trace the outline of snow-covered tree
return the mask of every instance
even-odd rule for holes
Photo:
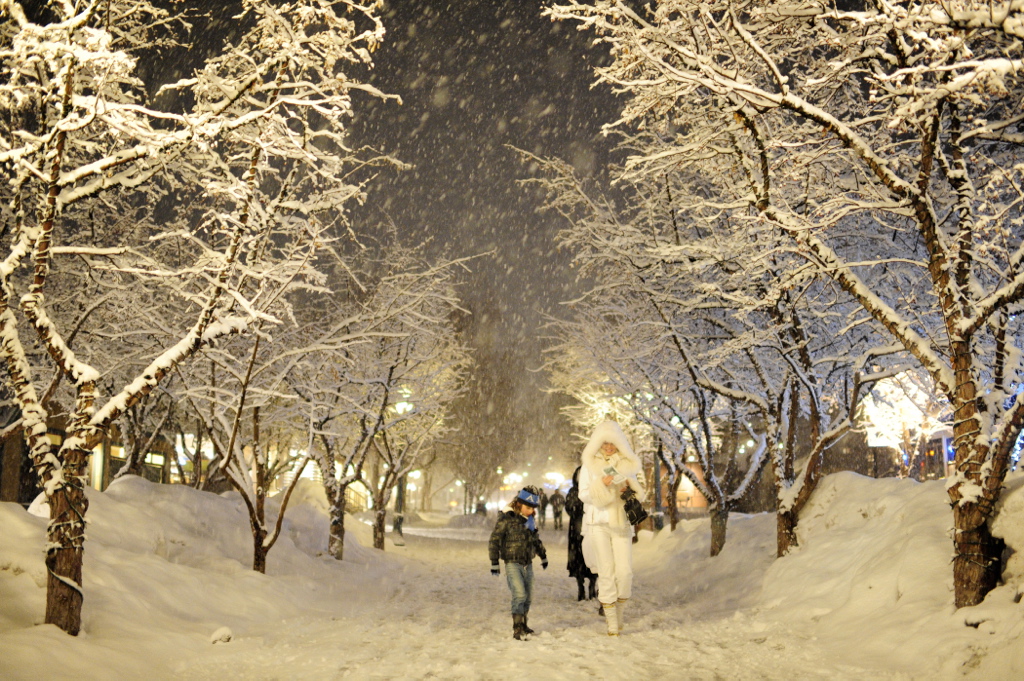
[[[384,324],[382,330],[387,332],[367,347],[378,374],[378,395],[375,406],[378,423],[377,432],[370,441],[372,456],[370,470],[363,470],[362,479],[373,498],[375,548],[384,549],[385,517],[386,509],[395,486],[405,475],[419,467],[431,451],[432,446],[449,432],[448,418],[451,404],[462,392],[467,371],[471,365],[470,354],[451,323],[452,301],[448,282],[427,280],[432,295],[420,296],[420,303],[407,314],[396,317]],[[415,273],[405,276],[416,278]]]
[[[422,377],[422,367],[408,366],[394,360],[401,349],[440,343],[433,358],[442,365],[448,361],[450,371],[457,373],[466,361],[463,346],[451,344],[450,318],[459,305],[452,286],[453,278],[465,261],[441,259],[428,264],[420,249],[402,245],[392,230],[382,253],[348,269],[351,274],[356,274],[351,293],[325,300],[317,324],[322,328],[321,337],[290,370],[286,381],[301,403],[300,409],[314,437],[311,453],[320,470],[330,509],[331,520],[327,551],[340,560],[344,554],[344,522],[348,490],[354,483],[369,487],[363,469],[376,439],[395,422],[395,403],[401,401],[402,382],[404,376]],[[460,389],[448,381],[447,372],[435,387],[440,391],[419,405],[424,409],[435,409],[457,397]],[[409,357],[409,361],[425,363],[426,359]]]
[[[381,426],[383,419],[375,399],[379,392],[377,383],[369,378],[375,367],[359,362],[366,339],[362,343],[349,347],[322,349],[310,354],[304,363],[293,370],[288,385],[302,402],[302,411],[314,436],[310,451],[319,468],[329,507],[330,523],[326,550],[338,560],[344,559],[345,516],[347,509],[349,487],[360,482],[371,442]]]
[[[172,397],[167,393],[160,391],[148,395],[124,411],[118,422],[125,453],[125,465],[114,475],[115,479],[127,475],[140,475],[147,454],[159,437],[164,436],[164,429],[171,421],[175,411],[175,404]]]
[[[649,184],[643,179],[618,192],[617,204],[587,188],[566,163],[531,159],[547,172],[535,181],[548,191],[550,206],[559,210],[568,222],[559,239],[576,254],[575,263],[594,288],[569,305],[574,319],[554,324],[561,341],[552,349],[561,368],[554,382],[573,390],[581,401],[587,388],[571,388],[589,375],[599,376],[661,443],[661,458],[668,469],[671,488],[685,475],[709,502],[713,556],[723,547],[729,511],[752,490],[768,460],[774,467],[779,520],[779,554],[783,555],[794,541],[798,513],[817,483],[825,449],[849,428],[848,410],[827,391],[846,367],[841,349],[843,317],[832,296],[822,296],[813,279],[803,283],[779,277],[785,257],[770,240],[736,241],[720,228],[730,214],[722,207],[703,216],[698,206],[672,200],[674,181],[668,177]],[[799,417],[807,426],[798,452],[792,427]],[[803,455],[803,471],[795,470],[794,457]],[[698,463],[700,475],[691,468],[690,461]],[[812,304],[824,297],[826,306]]]
[[[717,555],[724,546],[727,520],[731,509],[757,479],[767,459],[764,442],[750,458],[740,461],[741,452],[728,444],[738,439],[732,431],[745,421],[729,401],[697,382],[704,377],[696,363],[665,340],[674,333],[656,315],[650,304],[629,290],[611,294],[606,287],[601,296],[591,295],[572,304],[573,319],[552,323],[559,340],[549,349],[552,386],[576,397],[581,403],[594,402],[591,413],[605,411],[617,405],[628,414],[615,416],[620,423],[636,423],[663,445],[662,459],[668,466],[671,488],[680,475],[687,477],[708,501],[712,522],[711,555]],[[691,455],[696,455],[701,476],[686,465]]]
[[[609,45],[615,60],[597,71],[600,78],[629,95],[623,112],[610,126],[654,128],[671,142],[656,156],[637,155],[627,164],[630,173],[737,172],[752,178],[746,187],[710,197],[714,202],[746,205],[747,216],[733,223],[738,238],[767,223],[779,230],[818,273],[831,279],[928,372],[954,412],[955,473],[948,491],[953,505],[955,602],[958,607],[979,603],[1000,578],[1002,542],[990,532],[990,523],[1024,418],[1024,402],[1014,398],[1021,371],[1018,310],[1024,291],[1021,242],[1022,102],[1020,23],[1024,10],[1020,2],[865,3],[847,8],[786,0],[767,2],[664,0],[643,12],[623,2],[561,3],[548,10],[554,19],[571,19]]]
[[[45,12],[29,17],[21,3],[5,0],[0,3],[0,164],[4,169],[3,209],[9,243],[0,266],[0,345],[8,386],[17,398],[24,431],[50,506],[46,621],[76,635],[80,627],[82,563],[87,505],[82,485],[88,454],[118,417],[153,391],[166,375],[207,346],[258,323],[275,323],[268,311],[286,290],[322,284],[314,268],[316,253],[330,240],[327,232],[342,201],[359,194],[347,178],[352,154],[344,147],[343,120],[351,111],[353,89],[372,90],[344,76],[345,64],[366,63],[384,34],[371,6],[345,0],[339,2],[246,0],[244,7],[250,32],[193,78],[173,86],[195,104],[187,110],[158,109],[149,102],[137,73],[139,56],[174,41],[174,29],[188,29],[181,17],[150,3],[120,0],[81,0],[49,3]],[[56,289],[65,262],[71,261],[95,277],[116,281],[121,288],[148,292],[157,301],[176,300],[182,311],[168,337],[146,355],[145,366],[108,396],[100,392],[100,379],[116,360],[117,348],[95,342],[72,349],[69,339],[77,330],[51,303],[67,296]],[[65,410],[67,438],[55,452],[45,436],[49,408],[39,384],[58,371],[72,396]],[[166,218],[153,216],[177,192],[197,201]],[[34,367],[25,348],[29,340],[46,349],[48,369]],[[120,326],[123,331],[153,311],[135,310]],[[78,325],[103,317],[87,304]]]
[[[261,329],[251,338],[233,339],[206,350],[204,354],[210,367],[203,366],[206,362],[194,362],[191,373],[181,372],[183,388],[177,400],[188,408],[190,418],[196,418],[202,424],[200,434],[211,444],[216,455],[216,463],[210,472],[223,474],[245,503],[253,539],[253,570],[263,573],[266,569],[267,555],[279,536],[290,495],[309,457],[294,452],[309,452],[311,435],[307,438],[297,437],[303,426],[290,395],[286,391],[285,378],[290,364],[307,349],[294,341],[303,339],[300,333],[281,334],[287,338],[274,338]],[[293,472],[275,519],[267,520],[266,503],[275,479],[283,472]],[[271,446],[274,439],[295,441],[294,446]]]

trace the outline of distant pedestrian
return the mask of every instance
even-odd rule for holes
[[[551,507],[554,523],[554,529],[559,530],[563,529],[563,524],[562,515],[565,504],[565,497],[559,489],[556,489],[549,499],[549,503]]]
[[[618,636],[622,627],[624,607],[631,595],[633,574],[632,567],[632,550],[633,528],[630,524],[624,508],[627,496],[634,495],[642,503],[645,493],[637,478],[642,466],[619,425],[613,421],[604,421],[597,426],[583,452],[579,480],[579,498],[584,504],[583,536],[589,551],[596,557],[598,580],[598,598],[604,609],[608,636]]]
[[[540,528],[544,530],[546,523],[546,513],[549,501],[549,500],[542,488],[539,497],[539,511],[538,516]]]
[[[568,557],[567,568],[570,576],[577,580],[578,592],[578,601],[597,598],[596,582],[598,575],[589,568],[585,560],[582,545],[582,524],[584,508],[583,502],[578,499],[578,482],[580,467],[577,467],[572,476],[572,485],[565,498],[565,511],[569,518],[567,539],[568,551]],[[589,580],[589,590],[585,590],[585,580]]]
[[[547,554],[535,525],[534,513],[539,505],[539,491],[531,487],[522,489],[505,510],[499,514],[498,520],[489,540],[489,553],[492,576],[500,575],[499,560],[504,561],[507,582],[511,595],[511,610],[513,622],[513,637],[517,640],[525,640],[526,636],[535,632],[528,625],[528,615],[532,599],[534,577],[532,563],[534,556],[540,556],[542,569],[546,569],[548,565]]]

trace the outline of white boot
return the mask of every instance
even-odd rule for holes
[[[624,599],[621,598],[617,600],[615,609],[615,613],[617,622],[617,630],[621,632],[623,629],[623,614],[625,607],[625,605],[628,599]]]
[[[615,603],[610,604],[603,604],[605,618],[607,625],[607,632],[609,636],[619,636],[619,618],[617,604]]]

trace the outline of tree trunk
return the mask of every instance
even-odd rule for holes
[[[385,529],[386,515],[386,509],[382,506],[376,506],[374,510],[373,539],[375,549],[384,550]]]
[[[981,429],[977,399],[977,386],[972,378],[970,348],[963,340],[950,343],[953,350],[952,363],[956,378],[956,389],[953,404],[956,420],[953,427],[957,471],[965,481],[980,486],[984,492],[978,501],[964,502],[961,494],[962,481],[947,490],[953,505],[954,525],[954,557],[953,561],[954,599],[956,608],[976,605],[982,602],[986,594],[996,586],[1001,576],[1004,541],[991,535],[989,524],[994,506],[998,500],[1002,477],[993,478],[987,468],[989,447],[977,441],[977,434]]]
[[[780,509],[777,513],[777,557],[783,557],[794,547],[798,546],[796,534],[796,527],[798,523],[798,513],[793,510],[781,511]]]
[[[77,636],[81,626],[81,611],[83,602],[82,581],[83,547],[85,536],[84,519],[88,504],[80,483],[74,478],[69,478],[69,482],[55,491],[48,500],[50,511],[50,521],[48,533],[49,547],[45,562],[48,571],[45,622],[57,626],[70,635]]]
[[[653,528],[656,532],[662,530],[664,526],[664,509],[662,496],[661,465],[663,453],[663,445],[659,440],[658,449],[654,461],[653,471],[654,491],[653,507],[652,518]]]
[[[264,546],[264,541],[267,535],[266,529],[260,528],[258,529],[254,528],[253,531],[254,551],[253,556],[253,570],[262,574],[266,574],[266,568],[268,549]]]
[[[432,498],[433,494],[432,490],[433,484],[432,476],[428,471],[424,470],[422,474],[421,482],[422,486],[422,491],[420,495],[420,503],[419,510],[427,512],[432,511]]]
[[[114,474],[113,479],[120,479],[128,475],[142,476],[142,469],[144,456],[140,452],[141,446],[136,439],[132,439],[126,449],[125,462],[123,466]]]
[[[670,498],[666,501],[670,516],[670,530],[675,531],[679,520],[678,499],[678,489],[683,476],[677,473],[670,485],[669,490]]]
[[[330,522],[328,548],[329,553],[338,560],[344,560],[344,541],[345,535],[344,518],[347,505],[346,484],[338,487],[337,495],[330,508]]]
[[[393,529],[394,541],[397,546],[404,546],[403,526],[406,501],[406,477],[403,475],[398,482],[396,493],[395,512],[393,524]]]
[[[83,485],[86,453],[80,450],[67,451],[64,469],[64,484],[58,487],[48,499],[50,511],[50,522],[48,528],[48,540],[49,546],[45,562],[48,571],[45,622],[56,626],[71,635],[77,635],[81,627],[81,611],[83,602],[82,571],[85,534],[85,520],[88,504]]]
[[[728,508],[724,508],[722,504],[717,504],[710,509],[711,537],[710,557],[716,557],[723,550],[726,540],[726,534],[729,511]]]
[[[953,566],[955,604],[957,608],[978,605],[983,601],[987,593],[997,586],[1002,572],[1002,554],[1006,544],[1002,538],[993,537],[987,521],[975,526],[972,517],[977,518],[978,511],[974,504],[954,505],[955,551]]]

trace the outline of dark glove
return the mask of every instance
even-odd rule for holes
[[[620,497],[622,500],[627,501],[631,498],[635,496],[635,491],[631,487],[627,487],[626,489],[621,492]]]
[[[496,562],[491,565],[491,574],[494,576],[499,576],[500,574],[499,566]]]
[[[542,569],[546,570],[548,566],[548,561],[545,557],[543,560],[542,558],[541,565]]]

